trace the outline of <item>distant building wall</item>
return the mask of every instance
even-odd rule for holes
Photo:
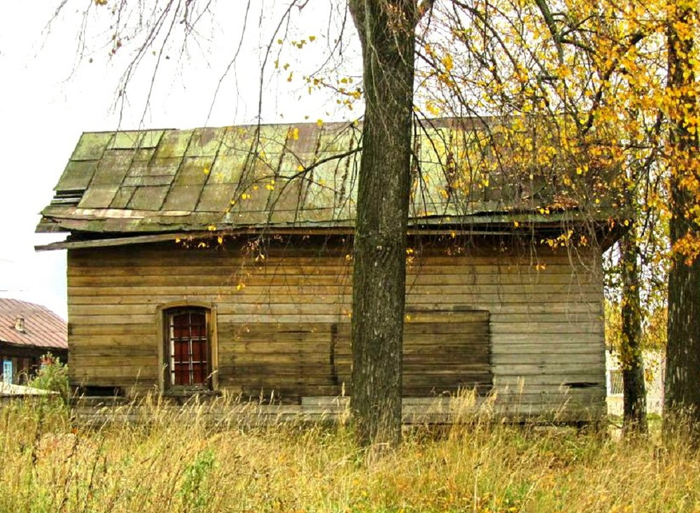
[[[661,351],[645,351],[643,356],[645,373],[645,381],[647,396],[647,413],[651,413],[661,415],[663,411],[664,391],[665,353]],[[623,412],[623,397],[622,372],[619,360],[616,354],[610,351],[606,351],[606,371],[607,405],[609,415],[622,416]]]

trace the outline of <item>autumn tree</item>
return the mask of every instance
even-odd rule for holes
[[[668,157],[670,200],[670,237],[673,253],[668,289],[668,337],[665,391],[665,406],[668,417],[665,426],[669,432],[679,418],[689,423],[694,441],[700,440],[700,329],[700,184],[700,145],[698,130],[699,115],[696,74],[697,52],[695,41],[698,20],[696,3],[690,2],[668,3],[667,42],[668,66],[667,115],[670,123]]]
[[[490,116],[509,120],[510,125],[489,142],[500,153],[497,159],[501,175],[531,169],[529,179],[546,177],[557,182],[557,195],[568,207],[592,214],[602,203],[625,210],[617,213],[630,229],[633,217],[640,220],[620,243],[621,297],[622,316],[620,344],[624,381],[626,429],[646,431],[642,337],[643,313],[639,291],[644,290],[647,301],[649,288],[639,282],[647,279],[640,271],[641,260],[659,262],[659,255],[652,257],[649,252],[659,252],[657,223],[663,194],[658,188],[663,144],[661,116],[664,65],[659,52],[664,21],[658,6],[648,6],[635,0],[624,2],[520,2],[504,0],[489,2],[452,2],[445,4],[438,15],[444,26],[442,39],[424,42],[422,57],[427,63],[424,79],[430,83],[425,109],[433,114]],[[528,174],[510,177],[525,186]],[[531,129],[523,131],[529,119]]]

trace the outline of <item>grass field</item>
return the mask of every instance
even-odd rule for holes
[[[527,428],[505,425],[489,419],[473,418],[440,433],[420,427],[406,433],[404,445],[377,458],[370,458],[354,444],[348,426],[303,426],[296,424],[243,427],[227,420],[214,424],[205,422],[195,407],[180,412],[154,411],[152,423],[82,427],[71,424],[65,407],[38,402],[0,404],[0,512],[159,512],[284,511],[333,512],[362,511],[595,512],[700,511],[700,456],[678,439],[662,450],[656,438],[643,442],[624,441],[607,433],[587,433],[568,428]]]

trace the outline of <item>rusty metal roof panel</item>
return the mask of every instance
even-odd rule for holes
[[[139,144],[139,148],[146,149],[151,149],[157,147],[164,132],[164,130],[146,130],[143,134]]]
[[[164,185],[160,184],[155,184],[153,185],[144,185],[137,187],[135,187],[127,205],[128,209],[137,210],[148,210],[159,211],[163,205],[166,196],[170,188],[169,184]]]
[[[172,158],[179,159],[185,155],[188,146],[194,130],[169,130],[164,132],[157,146],[155,157],[159,159],[166,158]]]
[[[67,165],[55,189],[55,190],[86,189],[90,183],[97,168],[98,160],[70,160]]]
[[[115,196],[109,206],[110,209],[125,209],[131,200],[134,193],[137,188],[133,186],[122,185],[122,186],[117,192]]]
[[[135,150],[139,148],[139,144],[143,136],[143,132],[139,131],[121,131],[115,133],[108,146],[107,147],[108,149],[131,150]]]
[[[180,211],[193,212],[196,207],[203,188],[203,184],[193,184],[191,185],[175,185],[171,187],[166,197],[165,202],[162,207],[162,210],[167,211]]]
[[[110,205],[112,202],[119,189],[119,185],[95,185],[88,189],[83,196],[79,204],[79,208],[102,208],[106,205]]]
[[[103,156],[98,165],[92,180],[89,186],[112,185],[120,185],[127,174],[131,165],[134,152],[132,150],[114,149],[105,151]]]
[[[194,132],[191,138],[190,143],[187,149],[186,155],[190,157],[215,157],[217,154],[222,141],[226,132],[226,128],[214,128],[207,127],[203,128],[197,128]]]
[[[207,183],[202,191],[196,210],[198,212],[209,212],[221,214],[227,210],[231,205],[232,198],[234,198],[236,193],[236,184],[230,183]]]
[[[145,172],[150,176],[174,176],[177,172],[182,161],[182,157],[159,157],[155,154],[148,163],[148,168]]]
[[[354,123],[303,124],[119,132],[83,134],[58,184],[53,203],[43,210],[39,231],[63,230],[114,233],[201,230],[213,225],[221,229],[279,226],[353,227],[355,214],[362,130]],[[442,225],[460,222],[475,223],[485,219],[504,219],[516,211],[535,212],[558,194],[550,176],[502,167],[489,151],[488,139],[481,130],[472,130],[444,120],[418,130],[413,144],[416,157],[413,173],[410,212],[412,225]],[[576,209],[580,203],[564,193],[564,202],[559,202],[559,210]]]
[[[101,132],[99,133],[84,133],[76,147],[71,158],[71,161],[93,160],[99,160],[115,134],[111,132]]]
[[[180,186],[187,185],[204,185],[210,175],[214,157],[185,157],[180,165],[179,170],[174,180],[174,185]]]

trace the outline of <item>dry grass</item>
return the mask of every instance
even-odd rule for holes
[[[177,414],[154,406],[152,423],[75,428],[62,408],[42,403],[0,405],[1,434],[0,459],[0,511],[25,512],[83,511],[88,512],[176,511],[191,512],[252,511],[496,511],[503,512],[700,511],[700,457],[678,441],[671,450],[662,450],[653,442],[637,443],[620,441],[604,435],[559,428],[521,428],[473,419],[438,436],[424,428],[406,434],[405,443],[396,451],[370,462],[354,444],[349,429],[343,426],[330,427],[281,424],[264,427],[241,427],[227,419],[215,424],[207,423],[196,406]]]

